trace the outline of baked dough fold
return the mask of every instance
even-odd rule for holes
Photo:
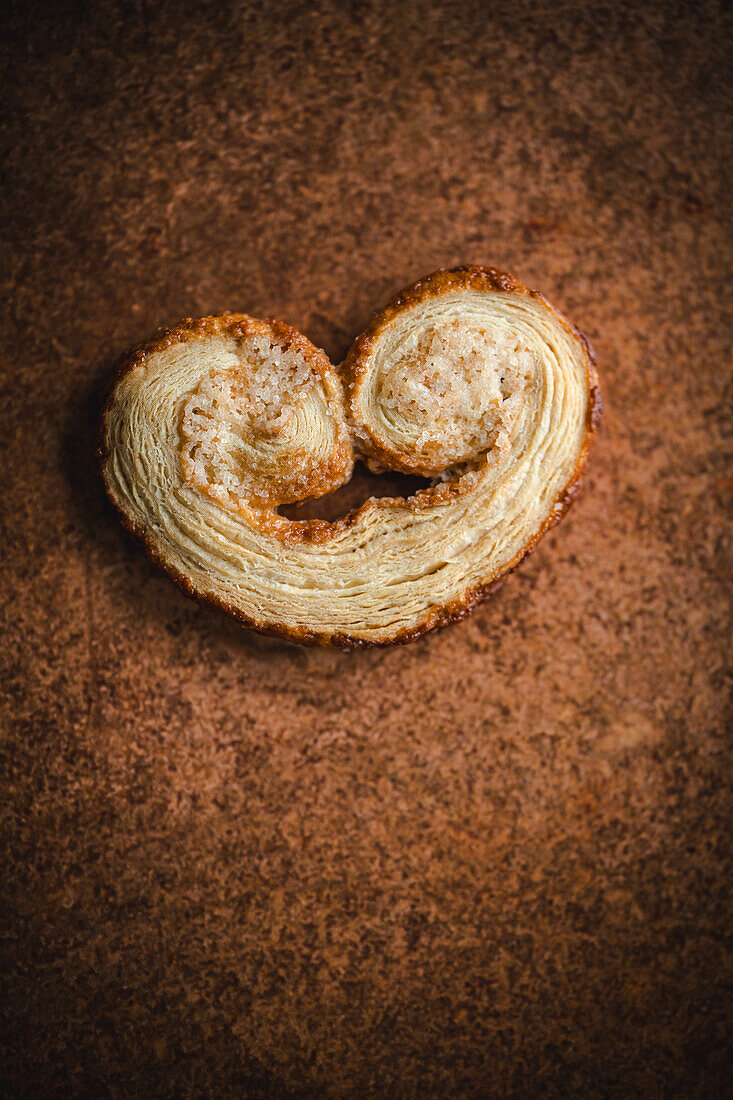
[[[339,370],[300,333],[286,325],[235,314],[186,321],[131,354],[122,365],[102,417],[100,461],[107,492],[128,526],[187,593],[234,616],[250,627],[300,641],[349,646],[403,642],[464,614],[532,549],[546,529],[559,519],[573,498],[602,406],[592,355],[586,340],[541,297],[502,272],[473,267],[434,273],[399,294],[356,341]],[[355,454],[375,469],[389,468],[433,479],[433,484],[407,498],[373,498],[337,521],[288,519],[278,507],[330,492],[350,478]]]

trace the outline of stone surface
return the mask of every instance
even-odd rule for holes
[[[127,4],[100,1],[80,16],[70,4],[16,7],[3,31],[2,350],[3,643],[2,650],[2,1075],[7,1096],[434,1098],[525,1097],[722,1097],[730,1087],[731,927],[730,539],[731,219],[730,14],[722,4],[530,3]],[[588,333],[597,350],[608,410],[582,498],[521,571],[467,621],[403,649],[355,654],[302,650],[257,637],[188,603],[126,537],[105,504],[91,458],[100,397],[118,354],[165,322],[229,308],[285,318],[339,358],[373,311],[413,277],[462,262],[493,262],[540,289]]]

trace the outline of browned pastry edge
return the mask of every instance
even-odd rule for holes
[[[153,341],[140,343],[123,357],[113,377],[100,420],[96,456],[107,495],[127,531],[140,541],[150,561],[167,573],[184,595],[206,608],[230,616],[249,629],[300,644],[339,647],[345,649],[375,648],[408,643],[427,633],[464,619],[481,601],[501,587],[507,575],[515,570],[534,550],[545,533],[562,519],[580,490],[583,470],[603,413],[603,401],[595,366],[597,360],[589,341],[538,293],[523,286],[512,275],[487,267],[472,265],[433,273],[400,291],[355,341],[341,367],[349,394],[360,371],[360,356],[368,354],[375,334],[400,312],[424,300],[454,289],[479,289],[518,292],[541,300],[571,334],[580,340],[587,354],[590,396],[586,439],[570,480],[558,496],[543,525],[503,571],[468,590],[450,603],[430,610],[421,624],[371,641],[340,633],[317,632],[256,620],[232,605],[196,590],[190,579],[171,565],[144,528],[139,527],[115,500],[105,477],[106,446],[105,433],[107,416],[118,382],[148,357],[188,338],[203,337],[229,331],[238,335],[238,323],[250,319],[247,314],[229,313],[197,319],[186,318],[174,326],[160,330]],[[282,521],[283,534],[288,530],[290,541],[328,541],[336,526],[351,526],[370,500],[332,523],[322,520]],[[449,483],[420,490],[410,498],[419,507],[458,493],[458,487]],[[301,340],[320,353],[330,366],[328,358],[299,332],[283,322],[271,320],[274,331],[302,347]],[[391,502],[402,503],[401,498],[381,498],[380,505]]]

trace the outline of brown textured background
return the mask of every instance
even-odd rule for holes
[[[513,3],[157,4],[17,7],[3,31],[2,360],[3,629],[2,660],[2,1078],[9,1096],[426,1098],[535,1097],[720,1097],[731,1095],[731,786],[729,565],[731,322],[731,19],[718,4]],[[302,650],[251,635],[187,602],[124,535],[104,501],[90,456],[99,398],[118,354],[165,322],[230,307],[285,318],[339,358],[373,311],[404,283],[437,267],[473,261],[505,266],[544,292],[590,335],[598,353],[608,408],[583,497],[527,564],[468,621],[402,649],[354,654]]]

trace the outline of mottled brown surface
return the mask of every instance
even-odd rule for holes
[[[430,1098],[537,1097],[722,1097],[730,1094],[731,952],[731,762],[728,695],[731,467],[724,450],[731,376],[730,19],[717,5],[446,4],[117,6],[102,1],[83,19],[61,4],[12,15],[3,37],[2,347],[3,563],[2,731],[3,1079],[9,1096]],[[597,349],[608,408],[585,491],[566,522],[472,619],[402,649],[351,654],[294,648],[253,636],[187,602],[126,538],[105,502],[90,451],[100,395],[119,353],[163,323],[230,308],[285,318],[338,357],[390,293],[435,267],[473,261],[503,266],[543,291],[589,335]]]

